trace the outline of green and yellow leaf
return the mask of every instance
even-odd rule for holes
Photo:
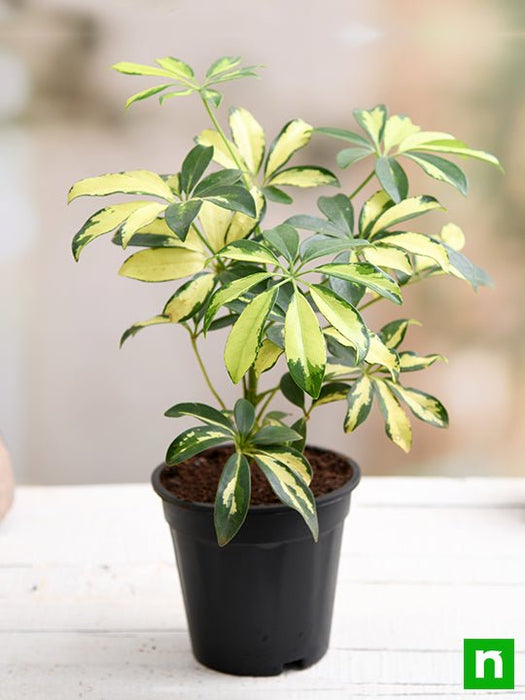
[[[424,234],[411,232],[394,232],[381,237],[378,241],[383,245],[391,246],[410,253],[430,258],[433,260],[446,272],[450,271],[449,257],[445,248],[437,241]]]
[[[313,127],[301,119],[297,119],[287,123],[283,128],[276,139],[270,147],[266,162],[265,173],[265,180],[269,179],[271,175],[286,163],[295,152],[306,145],[309,141],[311,137]]]
[[[204,329],[207,330],[219,309],[224,305],[240,297],[251,288],[264,281],[270,277],[270,273],[263,272],[239,278],[231,282],[227,285],[217,290],[211,299],[206,312],[204,324]]]
[[[457,225],[453,223],[448,223],[442,227],[439,237],[446,245],[456,251],[461,251],[465,244],[465,236],[461,228]]]
[[[380,338],[388,348],[396,349],[401,344],[404,339],[409,326],[412,325],[421,325],[416,319],[399,319],[388,323],[382,327],[379,333]]]
[[[413,152],[405,154],[408,158],[420,166],[424,172],[434,179],[445,182],[453,186],[465,196],[468,191],[468,184],[466,176],[462,170],[455,164],[445,159],[426,153]]]
[[[378,150],[382,139],[387,117],[387,111],[385,106],[381,104],[375,106],[372,110],[355,109],[353,113],[356,120],[359,124],[370,137]]]
[[[388,275],[380,269],[369,263],[330,263],[316,268],[317,272],[341,279],[363,285],[380,295],[398,304],[402,304],[402,298],[397,283]]]
[[[199,219],[203,233],[213,251],[216,252],[222,248],[226,243],[226,235],[232,219],[232,212],[226,209],[220,207],[210,202],[203,202],[202,206],[199,213]]]
[[[232,440],[231,432],[221,428],[215,428],[204,426],[199,427],[191,428],[183,432],[172,442],[168,448],[166,456],[166,463],[170,465],[177,464],[196,455],[209,448]]]
[[[171,323],[177,323],[185,320],[191,317],[202,308],[214,286],[216,277],[212,274],[204,274],[198,276],[181,286],[172,296],[166,304],[163,310],[163,315],[168,317]]]
[[[229,141],[227,147],[218,131],[209,129],[201,132],[197,139],[197,143],[206,146],[214,146],[213,160],[225,168],[234,169],[244,165],[243,160],[235,144]]]
[[[363,255],[366,261],[377,267],[387,268],[400,271],[410,276],[413,271],[408,257],[405,252],[394,248],[378,244],[374,246],[363,249]]]
[[[313,401],[312,408],[316,408],[319,406],[338,401],[343,400],[347,397],[350,387],[349,385],[342,382],[331,382],[323,385],[318,398]],[[328,373],[328,366],[327,364],[327,375]]]
[[[261,343],[266,320],[273,306],[277,290],[271,289],[254,298],[245,308],[230,331],[226,344],[224,358],[227,370],[233,382],[237,384],[256,359]]]
[[[315,501],[313,495],[305,481],[283,462],[273,456],[270,458],[264,454],[258,453],[254,455],[257,463],[265,475],[278,498],[288,506],[298,511],[305,521],[316,542],[319,534]]]
[[[263,449],[257,448],[256,452],[254,452],[254,456],[263,456],[268,463],[280,463],[285,465],[304,481],[308,486],[312,478],[312,469],[308,461],[302,453],[290,447],[282,446],[275,444],[267,449]]]
[[[401,153],[414,150],[419,150],[423,144],[437,140],[442,141],[454,141],[454,136],[445,132],[427,131],[423,131],[419,130],[419,131],[406,136],[399,145],[398,152]]]
[[[344,432],[353,432],[359,425],[365,421],[370,412],[373,400],[373,389],[371,381],[366,375],[363,375],[353,383],[350,390],[347,394],[347,399],[348,407],[344,422]]]
[[[260,377],[261,374],[271,369],[276,363],[283,352],[283,349],[268,339],[265,339],[260,347],[254,366],[254,370],[257,377]]]
[[[395,204],[384,190],[380,190],[372,195],[364,204],[361,210],[359,220],[359,228],[361,237],[367,238],[375,222],[383,213]]]
[[[293,186],[301,188],[305,188],[316,187],[324,185],[338,185],[339,181],[335,175],[325,168],[309,166],[299,166],[281,170],[268,181],[269,186]]]
[[[370,364],[378,364],[386,368],[391,374],[394,379],[396,379],[400,368],[398,355],[396,351],[385,344],[378,335],[369,330],[370,343],[368,352],[365,358],[365,361]]]
[[[279,265],[279,261],[269,248],[253,240],[239,240],[231,243],[219,251],[218,256],[240,261],[266,264],[273,265]]]
[[[182,247],[153,248],[140,251],[132,255],[124,262],[119,271],[119,275],[147,282],[160,282],[180,279],[197,273],[205,268],[206,260],[205,253]]]
[[[229,123],[233,140],[239,151],[250,172],[255,175],[258,173],[264,156],[265,146],[265,136],[264,131],[261,126],[249,111],[243,108],[232,108],[229,117]]]
[[[120,347],[122,347],[125,341],[131,337],[135,336],[138,332],[144,328],[155,325],[170,323],[170,319],[163,315],[158,315],[149,319],[135,323],[132,326],[125,330],[121,337],[120,342]]]
[[[221,429],[233,434],[233,425],[226,416],[217,409],[206,404],[194,402],[180,403],[173,406],[165,412],[164,416],[176,418],[189,416],[193,417],[207,424]]]
[[[498,159],[493,155],[487,152],[470,148],[461,141],[448,139],[438,139],[423,143],[419,146],[419,150],[433,152],[455,155],[472,158],[486,162],[502,169]]]
[[[254,218],[240,212],[235,213],[233,217],[227,233],[225,242],[229,243],[243,239],[247,237],[255,227],[261,217],[264,205],[264,198],[260,190],[255,186],[250,189],[250,193],[255,203],[256,211],[256,217]]]
[[[367,354],[369,346],[368,332],[362,317],[356,309],[330,289],[319,285],[310,285],[309,287],[312,298],[321,313],[330,324],[349,341],[356,350],[357,362],[363,360]]]
[[[448,427],[448,415],[446,410],[442,403],[434,397],[422,391],[416,389],[404,387],[399,384],[385,380],[385,382],[394,394],[405,403],[416,417],[421,420],[436,427],[443,428]]]
[[[378,217],[371,229],[370,234],[372,238],[376,234],[402,222],[419,216],[427,212],[438,209],[444,209],[434,197],[427,195],[418,195],[420,196],[411,197],[400,202],[389,208]]]
[[[314,311],[302,293],[296,290],[290,302],[286,315],[284,331],[285,339],[285,350],[289,371],[296,384],[313,398],[317,398],[320,392],[325,371],[326,361],[326,348],[324,338]]]
[[[396,397],[385,382],[377,379],[373,379],[373,385],[385,423],[386,434],[391,440],[405,452],[409,453],[412,443],[412,432],[409,418]]]
[[[114,230],[125,222],[129,215],[138,210],[145,207],[150,206],[151,202],[147,201],[133,201],[114,205],[101,209],[91,216],[73,238],[72,247],[74,258],[78,261],[81,252],[86,245],[96,238]]]
[[[410,136],[419,132],[420,131],[420,127],[414,124],[409,117],[402,115],[393,115],[387,119],[383,136],[383,144],[385,153],[387,153],[393,148],[399,145],[399,144]]]
[[[144,206],[136,209],[129,216],[120,229],[122,243],[122,247],[126,248],[132,236],[140,229],[156,220],[159,215],[165,210],[167,205],[154,202],[150,202]]]
[[[399,354],[400,372],[406,372],[417,371],[425,369],[431,366],[437,361],[447,362],[447,359],[443,355],[437,354],[431,354],[424,356],[417,355],[416,353],[409,351],[404,351]]]
[[[127,194],[141,194],[159,197],[169,202],[174,201],[174,195],[171,189],[161,177],[155,173],[145,170],[138,170],[118,173],[106,174],[100,176],[83,179],[75,183],[68,192],[68,203],[80,196],[105,196],[118,193]]]
[[[249,463],[245,456],[239,453],[234,453],[229,457],[222,471],[217,490],[214,512],[214,522],[218,543],[222,547],[232,540],[244,522],[250,505],[251,482],[251,475]]]

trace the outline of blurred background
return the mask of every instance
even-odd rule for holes
[[[226,103],[242,105],[253,111],[271,138],[287,120],[299,116],[313,124],[354,128],[350,110],[385,102],[392,113],[406,113],[426,129],[451,132],[471,145],[496,153],[505,167],[506,177],[481,162],[464,163],[472,186],[468,200],[446,185],[414,176],[412,191],[435,193],[449,211],[428,216],[429,232],[452,219],[467,232],[466,255],[491,272],[497,286],[474,293],[465,283],[442,277],[408,291],[403,312],[386,304],[368,317],[372,326],[398,316],[416,316],[425,325],[409,329],[409,349],[447,354],[451,362],[410,377],[408,383],[436,394],[450,410],[451,428],[443,432],[414,420],[414,449],[408,457],[386,439],[381,418],[376,414],[352,436],[342,433],[343,404],[333,404],[313,417],[309,442],[343,451],[357,459],[366,474],[524,475],[525,444],[525,274],[524,208],[525,132],[524,50],[525,4],[522,0],[396,0],[326,0],[322,3],[182,0],[4,0],[0,8],[0,392],[0,430],[11,452],[19,483],[72,483],[146,480],[182,424],[163,417],[164,409],[181,400],[210,400],[182,328],[176,326],[148,328],[118,351],[119,336],[131,323],[159,313],[175,284],[145,284],[116,276],[124,254],[106,238],[89,245],[77,266],[70,253],[70,239],[100,202],[80,200],[66,208],[66,191],[76,179],[107,172],[141,168],[174,173],[196,134],[208,124],[197,100],[170,101],[161,109],[153,99],[124,112],[125,97],[154,83],[146,78],[121,76],[108,67],[118,60],[148,63],[165,54],[183,58],[201,72],[220,54],[241,54],[247,63],[265,64],[262,81],[246,80],[228,86]],[[233,401],[236,395],[221,367],[224,335],[214,334],[203,350],[221,391]],[[333,167],[339,143],[315,136],[302,160]],[[341,173],[348,192],[360,182],[369,165]],[[313,212],[319,191],[295,199],[306,212]],[[275,224],[292,212],[278,204],[267,224]]]

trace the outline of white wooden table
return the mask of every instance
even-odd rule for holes
[[[525,479],[365,478],[354,495],[345,535],[330,651],[320,663],[305,671],[289,671],[281,676],[263,679],[231,677],[202,668],[191,655],[182,602],[168,529],[163,519],[160,501],[147,485],[19,488],[14,509],[0,526],[0,699],[47,700],[85,698],[100,700],[203,698],[213,700],[395,698],[525,697]],[[516,638],[516,691],[463,691],[462,686],[462,646],[464,638]]]

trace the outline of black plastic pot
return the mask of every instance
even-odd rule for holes
[[[185,604],[193,651],[197,660],[206,666],[223,672],[240,675],[267,676],[280,674],[286,667],[306,668],[320,659],[328,648],[344,518],[349,510],[351,492],[359,483],[360,471],[356,462],[348,460],[352,467],[352,477],[343,487],[316,499],[320,531],[319,542],[315,543],[301,517],[286,506],[274,504],[251,507],[243,526],[232,542],[222,548],[217,545],[213,522],[213,505],[183,501],[166,489],[161,482],[162,464],[152,473],[152,485],[162,499],[166,519],[170,525]]]

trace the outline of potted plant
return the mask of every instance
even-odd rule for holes
[[[337,400],[345,406],[343,428],[352,433],[368,416],[374,401],[382,412],[388,437],[406,452],[412,443],[407,407],[417,418],[444,429],[448,414],[439,399],[404,384],[407,373],[427,368],[443,357],[437,354],[422,356],[404,347],[405,336],[414,319],[396,318],[378,330],[369,327],[363,311],[380,300],[395,308],[402,304],[404,287],[437,275],[453,275],[476,287],[490,283],[489,276],[460,253],[465,237],[458,226],[449,222],[431,236],[418,231],[412,220],[443,208],[433,195],[411,193],[403,163],[413,162],[432,178],[448,183],[466,195],[466,175],[448,156],[472,157],[497,165],[494,155],[471,149],[448,133],[423,131],[406,116],[388,116],[385,105],[353,111],[359,131],[314,127],[299,118],[288,122],[270,144],[258,120],[242,106],[230,109],[227,131],[217,118],[224,83],[256,74],[256,66],[243,66],[239,58],[222,57],[211,65],[201,83],[185,62],[168,56],[150,66],[119,62],[114,68],[124,74],[160,77],[163,82],[131,96],[126,105],[157,95],[161,102],[190,95],[200,99],[211,126],[200,132],[177,172],[161,175],[145,170],[107,174],[78,181],[70,190],[69,201],[81,196],[136,195],[140,198],[105,206],[88,219],[72,241],[75,260],[89,242],[107,233],[123,249],[139,247],[123,263],[119,274],[145,282],[177,282],[161,312],[126,329],[122,342],[150,325],[177,324],[186,331],[214,403],[178,402],[165,413],[170,417],[191,416],[200,424],[179,434],[167,449],[166,462],[153,473],[153,486],[161,497],[172,532],[195,657],[209,667],[237,674],[268,675],[280,673],[285,666],[308,667],[327,650],[343,522],[360,475],[358,466],[349,458],[307,445],[307,424],[314,410]],[[336,161],[342,170],[366,158],[370,174],[359,184],[342,188],[336,175],[321,166],[293,165],[294,156],[315,134],[344,142]],[[240,395],[233,407],[220,396],[197,347],[210,333],[228,328],[223,362]],[[263,226],[267,207],[292,204],[288,189],[334,187],[338,192],[319,196],[316,214],[295,213],[273,228]],[[272,409],[272,401],[279,392],[290,402],[292,415]],[[370,190],[359,212],[354,212],[353,199],[368,186]]]

